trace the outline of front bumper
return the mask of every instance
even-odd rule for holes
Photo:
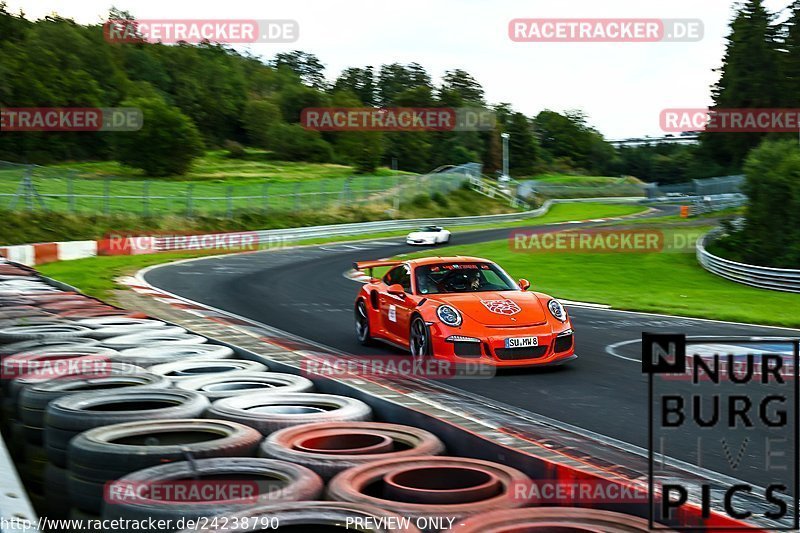
[[[437,323],[430,325],[433,353],[435,358],[440,358],[459,363],[479,363],[502,367],[520,367],[557,365],[576,358],[575,353],[574,333],[568,321],[556,329],[547,324],[539,326],[504,328],[496,328],[482,327],[480,332],[471,332]],[[505,339],[511,337],[525,337],[534,335],[538,340],[538,346],[522,348],[505,348]],[[461,340],[460,337],[477,339],[477,342]]]
[[[432,245],[436,243],[435,239],[415,239],[407,238],[406,243],[410,245]]]

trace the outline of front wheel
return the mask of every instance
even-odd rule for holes
[[[369,319],[366,306],[363,300],[359,300],[356,305],[355,314],[355,326],[357,338],[360,343],[365,346],[372,344],[372,339],[370,329]]]
[[[413,319],[410,327],[409,344],[409,348],[412,356],[416,362],[421,362],[426,358],[432,355],[430,333],[425,323],[419,315]]]

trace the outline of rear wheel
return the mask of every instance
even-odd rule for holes
[[[421,362],[432,354],[430,336],[427,326],[421,317],[417,316],[411,321],[409,340],[409,346],[412,357],[415,359],[415,362]]]
[[[371,334],[368,314],[366,306],[363,300],[359,300],[356,305],[355,312],[355,326],[357,338],[361,344],[366,346],[372,344]]]

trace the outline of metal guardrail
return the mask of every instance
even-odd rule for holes
[[[790,292],[800,293],[800,270],[773,268],[746,264],[722,258],[708,252],[706,248],[707,244],[720,237],[723,233],[723,229],[719,228],[708,233],[696,243],[696,257],[701,266],[709,272],[732,281],[760,288]]]
[[[554,200],[548,200],[540,207],[529,211],[487,215],[440,218],[405,219],[294,228],[263,230],[247,233],[255,236],[260,245],[275,245],[324,237],[348,236],[397,231],[412,229],[426,225],[440,225],[463,226],[475,225],[533,218],[543,215],[555,204],[565,203],[602,201],[608,203],[640,203],[645,199],[638,197],[620,197],[616,198],[590,198]],[[184,235],[159,237],[155,239],[155,248],[159,251],[190,249],[195,245]],[[207,237],[221,236],[226,234],[211,234]]]
[[[690,214],[693,216],[722,210],[731,208],[740,207],[746,204],[748,198],[744,194],[738,193],[732,194],[708,195],[701,197],[696,197],[692,202]]]

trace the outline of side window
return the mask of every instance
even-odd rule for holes
[[[387,285],[391,285],[397,283],[397,278],[399,270],[403,267],[399,266],[392,269],[383,276],[383,282]]]
[[[395,282],[400,284],[403,288],[406,293],[411,293],[411,278],[409,268],[407,265],[403,265],[400,267],[398,267],[398,277]]]
[[[401,265],[389,271],[383,278],[383,282],[387,285],[400,284],[406,292],[411,293],[411,278],[408,265]]]

